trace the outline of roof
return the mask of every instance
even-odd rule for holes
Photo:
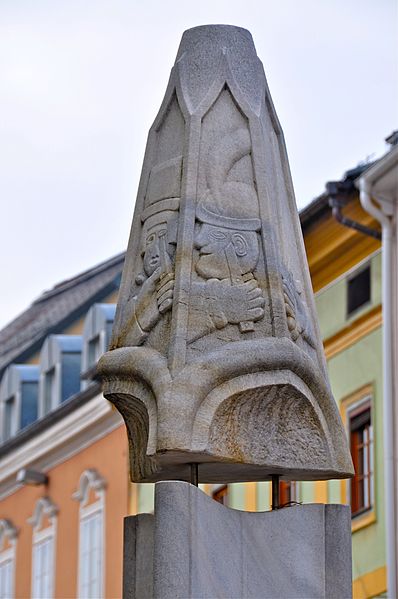
[[[304,233],[304,231],[312,224],[326,214],[330,212],[329,201],[329,193],[326,191],[313,200],[305,207],[299,213],[301,225]],[[370,163],[362,163],[350,170],[346,171],[341,180],[342,183],[348,183],[352,184],[352,189],[356,191],[355,185],[354,184],[356,179],[364,172],[373,166],[374,162]]]
[[[47,336],[52,333],[57,333],[84,314],[93,303],[101,300],[119,287],[125,256],[124,252],[72,278],[59,283],[52,289],[43,293],[31,306],[0,331],[0,374],[12,362],[21,362],[27,358],[29,354],[40,349],[42,343]]]

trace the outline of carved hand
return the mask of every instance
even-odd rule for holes
[[[214,282],[214,294],[215,302],[219,312],[222,312],[228,322],[234,324],[250,321],[257,321],[264,317],[264,306],[265,302],[262,291],[258,286],[256,279],[253,278],[246,282],[238,285],[232,286],[228,280]]]
[[[168,272],[167,274],[163,275],[159,281],[156,286],[156,295],[159,313],[163,314],[169,310],[170,310],[173,302],[174,282],[174,272]]]
[[[151,330],[158,321],[160,317],[156,290],[161,274],[161,269],[159,266],[149,278],[145,280],[137,296],[135,306],[135,314],[138,322],[142,330],[147,332]]]
[[[173,302],[174,280],[174,272],[169,272],[163,275],[161,266],[143,283],[136,300],[135,311],[137,320],[142,330],[147,332],[150,331],[159,320],[161,315],[170,310]]]

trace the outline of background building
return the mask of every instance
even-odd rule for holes
[[[47,291],[0,333],[0,597],[121,597],[123,516],[153,509],[153,485],[133,485],[128,478],[128,443],[122,418],[102,396],[99,383],[95,379],[95,363],[107,347],[114,315],[124,256],[120,255]],[[384,482],[385,474],[384,461],[382,327],[382,274],[380,225],[375,217],[363,210],[357,186],[360,179],[372,173],[379,163],[349,170],[342,180],[328,185],[326,191],[302,211],[300,215],[332,388],[347,431],[357,475],[353,481],[324,481],[312,483],[282,483],[281,502],[333,502],[351,503],[352,511],[354,597],[381,597],[386,590],[386,536]],[[264,483],[201,486],[218,501],[238,509],[263,511],[270,508],[270,484]],[[383,160],[391,161],[391,155],[398,156],[395,145]],[[396,202],[397,180],[390,180]],[[397,324],[393,323],[395,349]],[[396,301],[396,278],[394,273],[393,286]]]

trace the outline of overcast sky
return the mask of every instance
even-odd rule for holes
[[[386,151],[384,138],[398,126],[397,62],[397,0],[201,0],[197,2],[168,0],[0,0],[0,121],[1,273],[0,328],[21,312],[44,290],[126,249],[148,129],[160,105],[183,30],[207,23],[224,23],[242,26],[250,30],[266,73],[273,98],[285,135],[298,205],[302,207],[322,192],[326,181],[341,177],[345,171],[370,157],[379,156]]]

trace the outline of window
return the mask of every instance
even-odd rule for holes
[[[14,428],[13,424],[15,407],[15,397],[10,397],[5,401],[4,416],[4,425],[3,434],[4,440],[8,440],[14,432]]]
[[[52,599],[54,590],[55,564],[55,547],[56,529],[58,508],[55,505],[47,496],[38,500],[33,516],[28,521],[33,527],[32,564],[32,599]]]
[[[36,541],[34,545],[33,560],[33,590],[32,595],[34,598],[41,599],[52,597],[52,571],[53,567],[52,558],[54,549],[53,548],[53,537],[49,535],[40,541]]]
[[[55,393],[55,368],[53,368],[44,374],[44,415],[51,411],[52,407],[52,399]]]
[[[113,324],[116,308],[116,304],[98,304],[93,305],[88,312],[85,321],[83,332],[82,369],[82,390],[91,384],[97,362],[103,353],[107,351],[110,341]]]
[[[88,469],[81,475],[78,490],[73,494],[73,498],[80,502],[79,553],[78,598],[83,599],[93,598],[98,599],[103,598],[104,547],[104,524],[105,482],[95,469]]]
[[[39,369],[37,366],[29,365],[21,365],[11,364],[6,370],[2,379],[0,387],[1,413],[1,433],[3,441],[7,441],[19,431],[32,423],[37,419],[38,411],[38,391]]]
[[[21,382],[21,405],[20,428],[23,429],[28,425],[32,423],[37,419],[38,407],[38,379],[34,382]]]
[[[223,505],[228,505],[228,485],[214,485],[212,492],[212,498]]]
[[[347,280],[347,316],[350,316],[360,308],[370,302],[371,296],[371,289],[370,265],[369,265]]]
[[[80,525],[81,546],[80,565],[80,590],[79,597],[85,598],[94,597],[96,598],[101,596],[102,542],[102,515],[101,510],[96,510],[91,514],[82,517]]]
[[[14,596],[14,583],[15,561],[16,542],[18,531],[11,523],[11,522],[5,519],[1,519],[0,522],[0,599],[12,599]]]
[[[62,368],[61,383],[61,403],[73,395],[80,391],[80,382],[81,360],[81,351],[77,352],[64,352],[61,361]]]
[[[10,552],[5,552],[5,556],[0,554],[0,599],[10,599],[13,595],[12,587],[13,567],[13,558],[6,555]]]
[[[279,500],[279,504],[281,507],[289,504],[296,501],[296,483],[291,481],[284,481],[280,481],[279,493],[280,495]]]
[[[46,340],[42,348],[40,360],[40,387],[39,391],[40,403],[40,415],[45,415],[62,403],[80,391],[81,352],[82,342],[81,336],[73,335],[50,335]]]
[[[350,409],[348,415],[349,421],[350,446],[355,472],[355,477],[351,480],[350,491],[350,499],[352,516],[355,517],[371,509],[373,505],[373,432],[371,417],[371,406],[370,399],[363,401],[357,406]]]
[[[89,368],[95,365],[97,362],[101,354],[100,336],[98,334],[95,338],[90,340],[88,344],[88,366]]]

